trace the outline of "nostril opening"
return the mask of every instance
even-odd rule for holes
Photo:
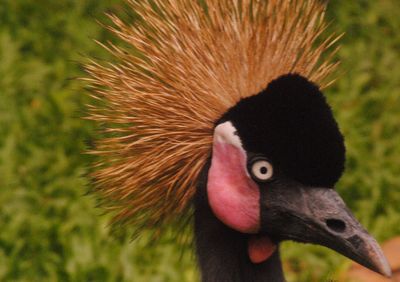
[[[346,228],[346,224],[341,220],[335,219],[327,219],[326,222],[327,227],[333,231],[340,233],[344,232]]]

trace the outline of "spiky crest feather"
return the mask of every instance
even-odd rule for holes
[[[124,22],[115,15],[109,15],[114,24],[109,29],[128,44],[128,50],[111,44],[104,45],[115,57],[116,63],[103,65],[93,61],[85,67],[91,76],[87,79],[93,88],[93,97],[101,101],[91,107],[90,118],[104,125],[107,138],[98,141],[95,152],[101,159],[94,174],[98,190],[108,209],[114,211],[116,223],[132,223],[141,228],[161,227],[186,213],[194,193],[197,177],[210,153],[214,123],[225,112],[242,98],[256,94],[266,87],[270,81],[286,73],[298,73],[325,87],[326,78],[336,66],[330,59],[320,62],[321,55],[338,39],[332,36],[322,42],[319,38],[327,25],[323,22],[324,6],[317,0],[206,0],[198,2],[191,0],[127,0],[129,5],[140,18],[131,24]]]

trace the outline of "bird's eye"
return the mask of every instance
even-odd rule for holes
[[[251,175],[254,180],[259,182],[263,182],[267,181],[271,179],[273,175],[273,167],[270,162],[263,158],[258,158],[251,161],[249,169]]]

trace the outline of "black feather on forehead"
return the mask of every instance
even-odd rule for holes
[[[306,185],[329,187],[333,187],[343,173],[345,158],[345,149],[343,137],[333,116],[332,111],[325,98],[317,86],[302,76],[294,74],[287,74],[271,82],[260,94],[243,99],[223,116],[222,121],[231,120],[237,129],[243,143],[244,148],[249,152],[262,154],[271,160],[276,168],[283,174]]]

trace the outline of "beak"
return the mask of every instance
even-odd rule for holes
[[[391,269],[381,249],[376,241],[361,225],[355,218],[349,210],[337,192],[330,188],[324,188],[306,187],[295,183],[274,181],[268,184],[268,187],[261,187],[261,206],[262,231],[266,233],[272,238],[276,240],[292,240],[305,243],[310,243],[322,245],[334,250],[366,267],[387,277],[391,277]]]

